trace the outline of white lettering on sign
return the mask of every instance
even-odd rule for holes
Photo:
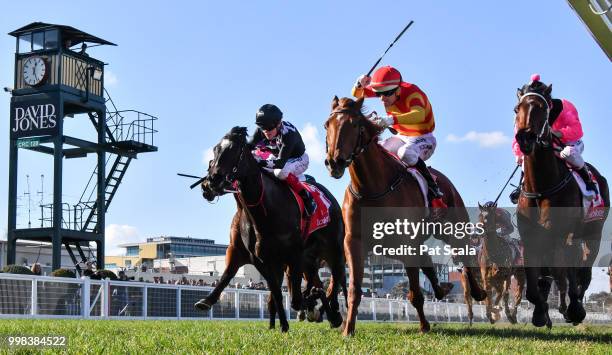
[[[15,124],[12,130],[14,132],[25,132],[37,129],[46,129],[55,128],[57,124],[56,117],[56,109],[54,104],[42,104],[38,105],[33,105],[25,108],[23,107],[15,107]]]

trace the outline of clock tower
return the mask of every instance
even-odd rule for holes
[[[10,108],[10,139],[8,221],[8,264],[15,264],[16,240],[21,239],[51,242],[53,251],[52,264],[54,270],[61,267],[61,250],[64,246],[72,258],[77,270],[82,262],[89,261],[82,249],[91,242],[96,243],[96,255],[94,259],[99,269],[104,268],[104,250],[105,214],[131,160],[140,153],[157,151],[157,147],[153,145],[153,123],[157,118],[135,110],[117,110],[104,87],[104,62],[90,56],[86,49],[96,46],[115,44],[70,26],[35,22],[9,33],[16,41],[14,80]],[[17,221],[18,154],[21,148],[53,156],[53,203],[41,206],[40,227],[19,228]],[[97,158],[94,170],[79,201],[63,201],[62,196],[63,159],[83,158],[93,153]],[[69,117],[76,119],[81,116],[89,120],[96,132],[97,141],[93,142],[67,135],[64,128],[64,120]],[[82,258],[79,262],[72,249],[77,250]]]

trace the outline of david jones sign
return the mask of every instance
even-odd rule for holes
[[[58,107],[56,103],[39,103],[33,104],[31,103],[25,104],[16,103],[12,105],[11,114],[11,137],[16,138],[49,135],[53,135],[57,134],[58,128]]]

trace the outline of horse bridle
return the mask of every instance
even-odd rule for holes
[[[539,98],[545,103],[546,107],[546,116],[545,121],[539,133],[536,137],[536,143],[540,145],[544,148],[548,148],[552,145],[550,141],[552,134],[552,130],[549,121],[551,106],[549,102],[545,96],[539,93],[535,92],[527,92],[520,97],[519,102],[519,106],[523,99],[529,96],[534,96]]]
[[[543,100],[546,105],[546,118],[542,128],[536,138],[536,143],[547,149],[554,145],[550,141],[557,139],[557,143],[563,145],[557,137],[552,134],[552,130],[549,121],[551,106],[545,96],[536,92],[527,92],[520,97],[519,104],[520,104],[526,96],[534,96]],[[572,172],[569,170],[565,177],[556,185],[542,192],[526,192],[521,188],[521,194],[529,199],[538,199],[553,195],[561,190],[572,180]],[[563,148],[557,148],[557,150],[561,150]]]
[[[358,138],[355,145],[346,161],[347,168],[359,155],[363,153],[372,142],[376,140],[378,136],[374,135],[366,144],[362,144],[363,140],[363,135],[365,128],[362,123],[361,119],[367,119],[362,113],[356,118],[360,118],[358,125]],[[339,109],[331,112],[328,121],[334,114],[350,114],[354,112],[349,109]],[[326,154],[328,151],[328,145],[326,139]]]

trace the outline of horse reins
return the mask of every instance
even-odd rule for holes
[[[385,191],[371,195],[365,196],[356,191],[351,182],[348,187],[350,193],[358,200],[376,200],[381,199],[396,190],[401,184],[406,176],[406,172],[402,171],[399,171],[398,175],[391,184]],[[346,162],[348,167],[353,162],[355,158],[367,150],[370,144],[378,138],[378,135],[374,135],[366,144],[362,144],[364,127],[360,120],[358,124],[359,128],[359,135],[355,146]],[[330,117],[335,114],[351,113],[351,110],[347,109],[343,109],[339,110],[335,110],[331,112]],[[360,119],[367,119],[365,116],[361,115]],[[328,149],[326,140],[326,150]]]

